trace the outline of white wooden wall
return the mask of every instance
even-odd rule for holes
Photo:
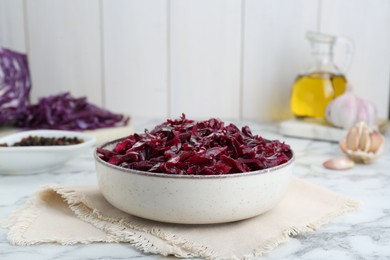
[[[386,0],[157,0],[81,0],[77,1],[57,0],[0,0],[0,46],[28,53],[33,83],[32,97],[35,102],[38,97],[70,90],[76,96],[87,95],[90,101],[118,112],[128,113],[134,116],[155,117],[179,116],[183,111],[191,117],[205,117],[214,116],[233,119],[278,120],[290,117],[289,100],[291,85],[296,75],[304,69],[309,59],[309,45],[303,34],[308,30],[316,30],[331,34],[348,36],[355,41],[355,54],[351,69],[347,75],[357,94],[375,103],[380,117],[388,117],[390,90],[390,1]]]

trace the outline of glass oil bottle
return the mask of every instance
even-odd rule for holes
[[[347,79],[338,67],[333,63],[333,51],[335,44],[341,42],[345,44],[347,52],[345,58],[345,63],[344,68],[349,66],[351,59],[353,46],[351,41],[345,38],[321,34],[312,32],[308,32],[306,36],[311,43],[313,60],[309,69],[305,72],[297,76],[292,88],[290,107],[292,112],[297,118],[308,118],[315,119],[319,121],[325,121],[326,108],[329,102],[346,91]]]

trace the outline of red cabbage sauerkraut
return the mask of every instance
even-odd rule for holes
[[[226,125],[218,119],[213,118],[199,122],[187,119],[183,113],[181,118],[174,120],[169,119],[165,122],[157,126],[150,132],[146,130],[144,134],[133,134],[120,140],[113,149],[98,148],[97,153],[101,159],[111,164],[126,168],[143,171],[183,175],[217,175],[247,172],[270,168],[288,162],[292,157],[292,152],[289,145],[276,140],[268,140],[258,135],[253,135],[249,127],[245,126],[240,129],[233,124]]]

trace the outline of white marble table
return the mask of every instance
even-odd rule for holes
[[[296,151],[297,159],[294,174],[306,180],[320,185],[359,201],[362,205],[357,211],[337,218],[329,224],[310,234],[300,235],[283,244],[262,259],[362,259],[390,259],[390,155],[388,147],[384,156],[373,165],[360,165],[351,170],[342,172],[325,170],[321,165],[323,161],[331,157],[340,155],[337,145],[332,143],[289,138],[278,135],[276,124],[258,124],[251,122],[234,122],[240,125],[247,124],[251,126],[253,133],[260,134],[266,138],[285,140]],[[60,169],[33,175],[23,176],[10,176],[0,175],[0,218],[4,218],[15,209],[23,205],[31,194],[42,185],[50,183],[69,184],[96,184],[94,165],[92,151],[68,163]],[[111,260],[136,258],[147,259],[161,259],[165,257],[150,255],[146,255],[126,244],[99,244],[64,246],[52,244],[22,247],[8,245],[5,229],[0,229],[0,259],[22,259],[35,260],[56,259],[61,260],[72,259],[106,259]],[[134,118],[133,123],[138,133],[161,121]],[[386,143],[390,144],[390,139],[388,134]]]

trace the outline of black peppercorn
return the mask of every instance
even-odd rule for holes
[[[58,138],[54,137],[49,137],[31,136],[27,136],[29,137],[25,137],[20,141],[15,143],[11,146],[50,146],[69,145],[73,145],[78,144],[83,142],[83,140],[76,137],[62,137]],[[0,146],[5,147],[9,146],[6,144],[0,144]]]

